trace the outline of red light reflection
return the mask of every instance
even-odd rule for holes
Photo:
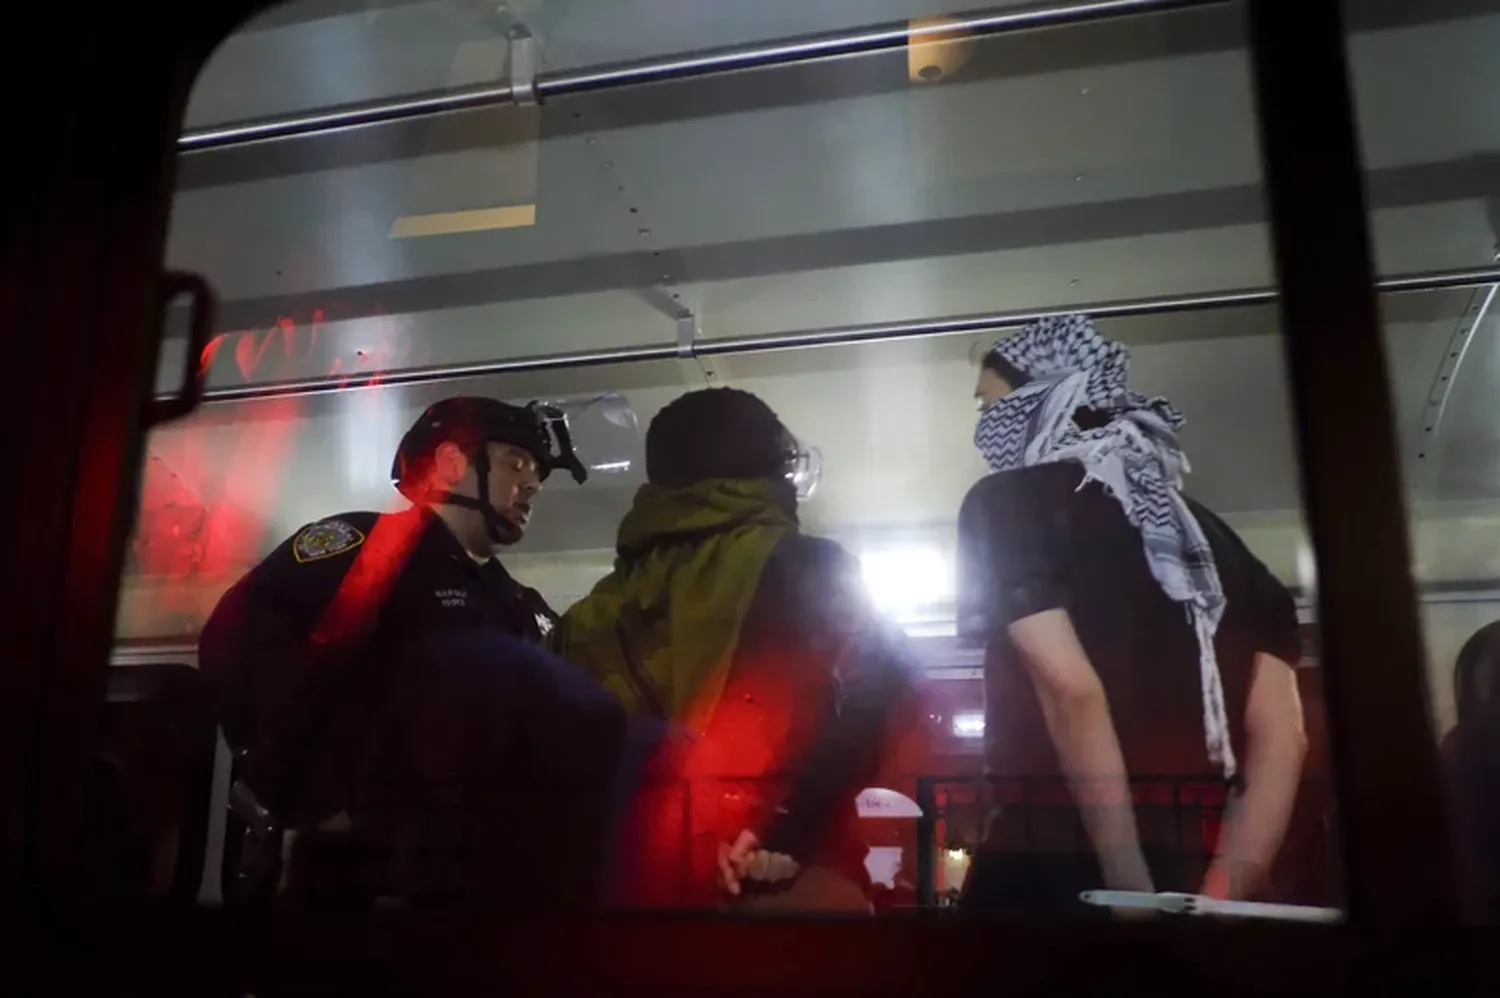
[[[246,403],[254,409],[208,410],[148,438],[148,459],[121,602],[120,636],[138,638],[194,633],[224,590],[282,538],[266,536],[284,494],[297,485],[287,480],[287,470],[298,443],[298,425],[305,415],[303,398],[275,398]],[[263,383],[303,379],[314,373],[339,378],[338,387],[380,386],[389,372],[421,365],[429,352],[389,317],[361,315],[360,331],[371,330],[354,346],[346,345],[351,338],[327,336],[327,326],[348,309],[315,309],[305,323],[284,315],[264,330],[221,332],[204,349],[197,361],[210,384]]]

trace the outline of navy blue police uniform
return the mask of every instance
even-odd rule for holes
[[[200,659],[217,664],[231,686],[221,692],[221,723],[231,746],[248,747],[256,737],[259,722],[279,712],[291,690],[278,690],[276,672],[290,685],[304,681],[303,670],[316,668],[310,659],[340,654],[356,655],[367,648],[391,655],[428,637],[470,628],[489,628],[542,645],[559,619],[539,592],[516,581],[494,557],[477,563],[436,515],[425,509],[414,508],[398,513],[351,512],[309,524],[285,541],[224,595],[200,636]],[[314,633],[342,590],[356,603],[354,629],[335,640],[346,647],[321,647]],[[366,549],[378,526],[404,541],[402,555]],[[372,582],[344,586],[363,553]],[[373,606],[374,591],[389,571],[389,590]],[[400,565],[390,563],[405,554]]]
[[[281,828],[310,828],[349,808],[367,788],[400,721],[401,705],[436,641],[456,635],[502,635],[540,649],[559,619],[539,593],[515,580],[495,558],[475,559],[431,509],[418,506],[396,513],[348,512],[303,526],[225,593],[199,635],[199,663],[218,706],[220,725],[239,763],[232,799],[237,815],[273,828],[263,836],[279,840]],[[569,468],[580,483],[587,475],[573,454],[565,423],[555,410],[511,406],[488,399],[457,398],[431,406],[402,440],[391,475],[398,488],[411,479],[413,466],[444,440],[461,444],[476,467],[479,496],[441,495],[440,501],[479,510],[495,543],[515,540],[514,528],[489,503],[487,442],[505,442],[524,449],[536,459],[542,479],[556,467]],[[524,666],[543,668],[526,655],[508,655]],[[509,663],[493,660],[486,664],[501,670]]]

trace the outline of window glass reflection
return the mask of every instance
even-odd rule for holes
[[[122,650],[175,647],[195,662],[205,708],[221,730],[222,900],[450,902],[847,913],[947,906],[978,914],[1101,916],[1164,891],[1336,910],[1339,900],[1317,670],[1304,631],[1315,616],[1265,242],[1245,61],[1232,10],[1133,18],[775,70],[185,154],[168,257],[211,278],[225,298],[219,334],[203,357],[211,399],[194,417],[153,432],[118,627]],[[504,32],[456,4],[399,4],[368,12],[294,5],[231,38],[198,86],[195,125],[497,79]],[[535,19],[555,66],[577,65],[919,14],[879,4],[757,9],[711,23],[668,4],[515,4],[506,16]],[[296,75],[234,94],[252,52],[338,51],[316,66],[365,65],[330,89]],[[662,32],[602,31],[610,21],[666,24]],[[410,32],[399,60],[381,46]]]
[[[1492,656],[1488,629],[1500,615],[1492,553],[1497,504],[1496,440],[1488,402],[1500,360],[1495,351],[1494,284],[1477,279],[1453,290],[1383,299],[1386,340],[1402,443],[1419,607],[1426,639],[1429,703],[1448,786],[1462,885],[1476,922],[1500,921],[1500,856],[1491,845],[1500,826],[1490,804],[1496,734],[1491,687],[1468,677],[1482,677]],[[1459,269],[1480,272],[1494,264],[1500,244],[1493,190],[1481,179],[1495,142],[1486,108],[1500,84],[1484,52],[1500,31],[1500,6],[1478,3],[1448,6],[1393,24],[1361,25],[1360,4],[1346,5],[1355,30],[1349,40],[1379,266],[1382,271]]]

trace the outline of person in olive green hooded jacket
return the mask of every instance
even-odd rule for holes
[[[669,722],[677,734],[655,755],[621,845],[620,901],[633,906],[709,906],[740,896],[752,907],[867,910],[865,853],[856,833],[855,797],[876,774],[885,747],[915,722],[915,675],[902,635],[868,604],[857,560],[837,544],[800,533],[796,505],[816,476],[815,461],[758,397],[732,388],[688,393],[661,410],[645,438],[647,479],[619,528],[615,570],[565,614],[554,635],[556,650],[597,678],[635,715]]]

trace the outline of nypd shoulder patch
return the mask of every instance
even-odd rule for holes
[[[342,519],[328,519],[305,527],[294,539],[292,549],[295,560],[300,564],[324,559],[343,553],[360,545],[366,540],[364,533]]]

